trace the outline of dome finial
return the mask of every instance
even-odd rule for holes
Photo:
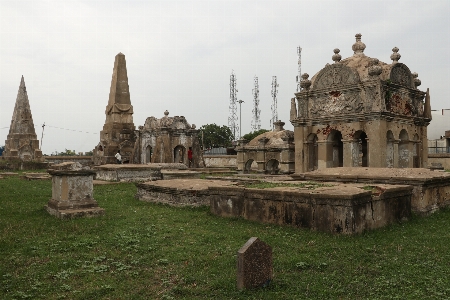
[[[366,45],[362,42],[361,41],[361,36],[363,36],[359,33],[355,35],[356,41],[352,46],[352,50],[354,51],[354,55],[364,55],[364,50],[366,47]]]
[[[402,56],[398,53],[399,49],[400,48],[394,47],[392,50],[393,52],[390,57],[393,62],[392,64],[396,64],[401,57]]]
[[[340,62],[341,58],[342,58],[340,54],[339,55],[340,50],[337,48],[336,48],[333,50],[335,54],[332,57],[332,59],[335,63]]]

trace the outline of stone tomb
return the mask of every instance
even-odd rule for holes
[[[100,208],[93,197],[93,177],[95,172],[91,170],[82,169],[80,164],[71,162],[67,162],[58,165],[54,165],[48,172],[52,177],[52,196],[45,208],[51,214],[61,219],[88,216],[104,215],[104,209]]]
[[[303,180],[346,182],[372,184],[394,184],[407,185],[411,186],[412,190],[411,207],[412,211],[422,214],[432,213],[440,208],[445,207],[450,205],[450,173],[445,172],[433,171],[422,168],[407,168],[403,169],[395,168],[330,168],[317,171],[291,175],[294,179]]]
[[[147,181],[158,180],[162,179],[161,170],[161,166],[157,164],[152,165],[128,164],[108,164],[106,165],[98,166],[94,167],[96,174],[96,180],[111,181],[123,181],[127,182],[138,181]]]
[[[238,289],[248,289],[262,287],[268,285],[272,279],[273,271],[272,248],[268,245],[256,237],[252,237],[237,251],[237,285]]]

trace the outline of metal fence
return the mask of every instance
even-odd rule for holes
[[[450,147],[428,147],[428,152],[429,154],[446,153],[450,153]]]

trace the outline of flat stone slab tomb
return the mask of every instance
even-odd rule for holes
[[[344,168],[331,168],[310,172],[290,175],[295,179],[300,180],[329,181],[342,182],[389,184],[411,185],[413,188],[411,202],[411,207],[412,211],[422,214],[429,214],[443,207],[450,205],[450,173],[447,172],[435,171],[423,168]]]
[[[159,180],[162,179],[161,170],[162,167],[158,165],[128,164],[107,164],[105,165],[97,166],[93,168],[96,172],[95,180],[114,181],[125,181],[129,182],[138,181]]]
[[[222,180],[182,179],[174,180],[138,183],[136,198],[143,201],[158,202],[181,205],[210,205],[210,211],[214,214],[224,217],[241,217],[258,222],[309,228],[320,231],[349,234],[360,233],[364,231],[377,228],[409,218],[411,214],[411,195],[413,187],[405,185],[393,185],[377,184],[373,185],[333,183],[317,185],[307,183],[304,188],[294,187],[279,187],[263,189],[248,188],[235,182]]]

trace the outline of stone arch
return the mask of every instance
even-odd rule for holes
[[[353,166],[357,167],[361,166],[362,167],[368,167],[368,154],[369,156],[368,149],[368,145],[367,141],[368,139],[367,135],[364,131],[360,130],[359,130],[355,132],[352,144],[352,150]]]
[[[186,150],[184,146],[180,145],[177,145],[174,149],[174,163],[185,163],[185,154]]]
[[[268,173],[273,174],[277,174],[279,170],[279,161],[275,159],[270,159],[266,164],[266,169]]]
[[[332,130],[328,136],[327,141],[328,141],[327,148],[327,165],[331,167],[342,167],[343,165],[343,149],[342,134],[340,131],[336,130]]]
[[[329,88],[333,86],[342,86],[356,84],[360,82],[360,79],[358,73],[349,67],[342,64],[331,64],[322,69],[315,77],[313,85],[313,89]]]
[[[146,163],[150,163],[152,158],[153,150],[151,146],[152,145],[147,145],[146,149],[145,150],[145,155],[146,159],[145,161]]]
[[[317,170],[318,166],[318,142],[317,144],[318,139],[317,135],[313,133],[312,133],[308,135],[307,139],[308,167],[308,171],[312,171]]]
[[[388,130],[386,136],[387,141],[386,148],[386,167],[391,168],[395,167],[394,166],[394,145],[395,139],[393,134],[391,130]]]
[[[252,166],[252,165],[254,161],[253,159],[249,159],[249,161],[248,159],[244,166],[244,173],[250,173]]]
[[[409,157],[410,153],[409,148],[409,137],[408,132],[404,129],[403,128],[400,132],[399,136],[398,157],[398,167],[401,168],[408,168],[409,166]]]
[[[416,132],[413,137],[413,168],[420,168],[421,164],[420,159],[421,155],[420,154],[420,141],[419,136]]]
[[[405,64],[401,63],[396,63],[391,67],[389,77],[389,78],[393,84],[394,83],[406,86],[410,88],[415,88],[413,79],[412,74],[410,70]]]

